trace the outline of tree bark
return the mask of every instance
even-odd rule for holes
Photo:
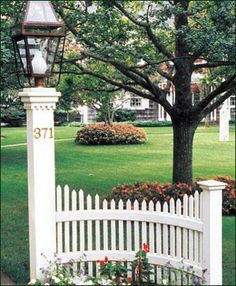
[[[181,121],[177,120],[172,122],[173,124],[174,141],[173,150],[173,183],[180,183],[178,182],[191,183],[192,181],[192,155],[193,139],[196,128],[198,123],[190,123],[187,121]]]

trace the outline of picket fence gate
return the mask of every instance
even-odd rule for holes
[[[207,285],[222,285],[221,258],[221,189],[207,187],[202,184],[202,194],[195,192],[194,196],[184,195],[183,201],[171,199],[163,204],[144,201],[140,204],[137,200],[133,202],[119,200],[119,202],[105,200],[101,201],[97,194],[94,199],[89,195],[85,196],[83,191],[70,190],[66,185],[63,190],[59,185],[56,191],[56,209],[57,255],[65,265],[73,261],[73,271],[85,271],[91,276],[97,276],[99,266],[96,262],[107,256],[110,261],[120,261],[129,267],[134,259],[136,252],[142,248],[143,243],[148,243],[150,250],[147,255],[150,264],[156,265],[151,279],[158,283],[165,273],[163,266],[169,263],[178,270],[183,265],[185,270],[191,266],[191,270],[201,277],[206,268],[206,275]],[[170,278],[178,281],[178,274],[174,278],[172,273]]]

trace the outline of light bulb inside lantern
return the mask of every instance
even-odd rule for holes
[[[47,70],[47,66],[46,62],[43,57],[42,54],[42,52],[38,50],[39,51],[36,51],[33,59],[32,62],[33,73],[36,74],[45,74],[46,70]]]

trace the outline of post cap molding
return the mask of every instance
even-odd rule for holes
[[[227,184],[225,183],[214,180],[208,180],[204,181],[200,181],[196,183],[204,190],[208,190],[211,191],[220,190],[224,189]]]
[[[55,88],[24,88],[22,92],[19,92],[19,97],[21,97],[21,100],[24,104],[24,108],[30,110],[28,109],[41,110],[50,110],[55,109],[56,105],[61,94],[60,92],[57,92]]]

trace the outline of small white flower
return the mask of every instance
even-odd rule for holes
[[[164,285],[168,285],[168,283],[167,279],[163,279],[162,281]]]
[[[60,279],[54,276],[52,276],[52,280],[53,279],[55,283],[59,283],[60,281]]]
[[[101,285],[111,285],[112,284],[112,280],[101,279]]]
[[[28,284],[29,285],[33,285],[37,282],[36,279],[32,279]]]
[[[45,283],[44,285],[51,285],[49,283]]]

